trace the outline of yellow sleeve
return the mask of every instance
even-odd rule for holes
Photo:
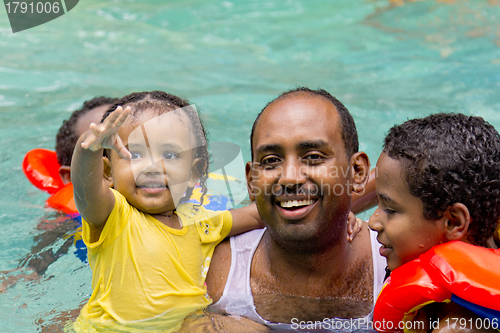
[[[195,224],[198,233],[202,243],[219,243],[227,237],[232,228],[232,214],[228,211],[214,211],[208,210],[201,206],[190,203],[186,203],[177,207],[177,212],[181,218],[181,220],[186,227],[189,224]]]
[[[94,249],[101,246],[104,247],[108,246],[123,230],[129,221],[128,217],[130,214],[130,206],[124,197],[118,191],[111,189],[115,197],[115,204],[112,211],[109,216],[102,231],[101,232],[99,237],[96,241],[92,241],[92,231],[88,223],[82,218],[82,238],[87,248]]]

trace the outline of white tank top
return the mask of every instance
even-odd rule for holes
[[[224,291],[222,296],[218,301],[210,306],[210,308],[226,312],[231,315],[237,315],[246,317],[260,323],[265,324],[277,331],[281,329],[289,331],[294,330],[298,325],[283,323],[273,323],[262,318],[256,311],[253,299],[250,283],[250,276],[251,264],[256,248],[257,248],[266,229],[255,230],[235,236],[230,238],[231,252],[231,265]],[[377,233],[370,230],[370,235],[374,274],[374,283],[373,288],[374,298],[374,302],[382,287],[385,275],[386,259],[379,254],[380,245],[376,240]],[[363,318],[354,319],[364,323],[372,320],[372,313]],[[331,320],[342,322],[354,322],[350,319],[345,319],[335,318]],[[358,329],[358,327],[353,327],[353,329]]]

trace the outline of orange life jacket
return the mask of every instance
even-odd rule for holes
[[[500,249],[490,249],[476,246],[459,241],[452,241],[434,247],[416,259],[403,265],[392,271],[377,300],[374,311],[373,323],[378,332],[404,332],[404,323],[412,320],[418,310],[429,303],[454,301],[454,298],[465,301],[459,304],[463,306],[468,303],[478,305],[486,312],[479,313],[469,308],[481,316],[487,313],[489,318],[497,318],[495,322],[500,323]]]

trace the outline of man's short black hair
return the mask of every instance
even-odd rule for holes
[[[306,87],[298,87],[298,88],[287,91],[278,96],[278,97],[270,102],[260,111],[255,120],[252,127],[250,139],[252,159],[253,162],[253,139],[256,126],[262,114],[267,107],[275,101],[286,97],[291,94],[300,93],[307,93],[313,95],[321,96],[329,100],[335,107],[341,118],[341,124],[342,138],[348,159],[359,150],[359,145],[357,132],[354,120],[352,116],[345,106],[340,101],[325,90],[321,89],[314,90]]]
[[[424,118],[411,120],[390,129],[384,143],[384,151],[390,157],[399,161],[401,165],[403,178],[407,181],[409,192],[423,202],[425,219],[434,220],[440,218],[447,208],[455,203],[462,203],[469,209],[471,220],[468,235],[469,241],[480,246],[487,246],[487,240],[492,236],[500,216],[500,136],[493,126],[480,117],[451,113],[438,113]]]

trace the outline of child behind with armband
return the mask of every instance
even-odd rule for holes
[[[149,92],[133,93],[121,99],[105,113],[99,125],[94,124],[81,136],[73,155],[71,175],[75,191],[75,201],[83,221],[83,238],[88,248],[89,262],[93,272],[91,297],[73,326],[76,331],[103,330],[149,331],[153,329],[165,332],[178,330],[184,318],[191,313],[208,306],[211,302],[204,283],[214,249],[225,237],[262,227],[255,204],[234,210],[218,212],[209,211],[200,205],[187,202],[195,185],[199,182],[205,194],[209,162],[205,131],[196,110],[182,99],[163,92]]]
[[[385,139],[384,148],[377,163],[376,189],[379,205],[369,222],[370,228],[378,232],[378,240],[382,245],[379,253],[386,258],[391,274],[379,296],[374,311],[373,326],[380,332],[398,332],[403,331],[422,332],[495,332],[500,320],[500,251],[487,247],[494,247],[493,234],[500,217],[500,137],[497,131],[480,117],[441,113],[418,119],[410,120],[391,129]],[[425,323],[425,327],[417,328],[417,323]]]

